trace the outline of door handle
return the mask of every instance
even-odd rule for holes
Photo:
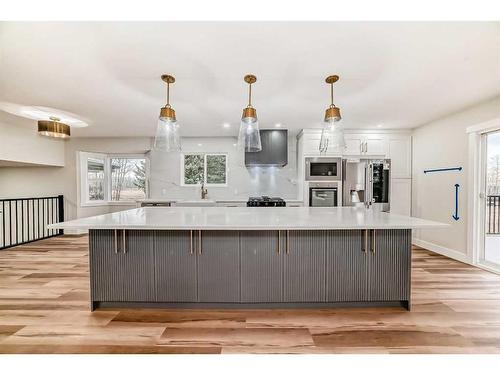
[[[365,229],[364,234],[364,248],[363,246],[362,251],[366,254],[368,247],[368,229]]]
[[[371,249],[373,253],[374,255],[376,251],[376,243],[375,245],[376,239],[376,231],[374,228],[372,231],[372,240]]]
[[[278,230],[278,245],[277,254],[280,255],[281,251],[281,232],[282,231]]]
[[[193,254],[193,230],[190,230],[190,254]]]
[[[289,254],[289,230],[287,230],[286,233],[286,254]]]
[[[200,255],[202,255],[202,232],[203,231],[199,230],[198,240],[199,254]]]
[[[118,236],[116,228],[114,231],[114,240],[115,254],[119,253],[118,252],[118,238],[117,238]]]
[[[122,230],[122,245],[123,249],[122,249],[124,254],[128,253],[127,252],[126,247],[126,231],[124,230]]]

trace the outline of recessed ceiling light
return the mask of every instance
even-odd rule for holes
[[[276,122],[275,127],[279,127],[278,128],[282,126],[282,124],[281,123],[277,123]]]
[[[233,143],[233,146],[236,147],[237,145],[237,143]]]
[[[228,123],[223,123],[223,127],[226,128],[230,128],[230,124]]]
[[[200,143],[198,143],[198,146],[201,147],[203,145]]]
[[[378,124],[377,126],[378,128],[382,128],[383,126],[383,124]]]

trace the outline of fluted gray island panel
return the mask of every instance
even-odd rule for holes
[[[411,255],[411,229],[313,230],[178,230],[126,230],[90,229],[91,308],[104,307],[168,307],[211,308],[329,307],[351,305],[401,305],[410,309]]]

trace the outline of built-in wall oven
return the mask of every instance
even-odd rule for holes
[[[305,157],[305,181],[340,181],[342,176],[342,158],[326,157]]]
[[[309,188],[309,207],[334,207],[338,206],[339,198],[339,184],[336,182],[311,182],[308,184]]]

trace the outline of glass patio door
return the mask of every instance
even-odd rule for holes
[[[480,257],[480,262],[486,266],[500,271],[500,131],[484,133],[482,143],[484,147],[483,158],[483,167],[484,165],[482,193],[481,195],[484,229],[484,244],[482,253]]]

